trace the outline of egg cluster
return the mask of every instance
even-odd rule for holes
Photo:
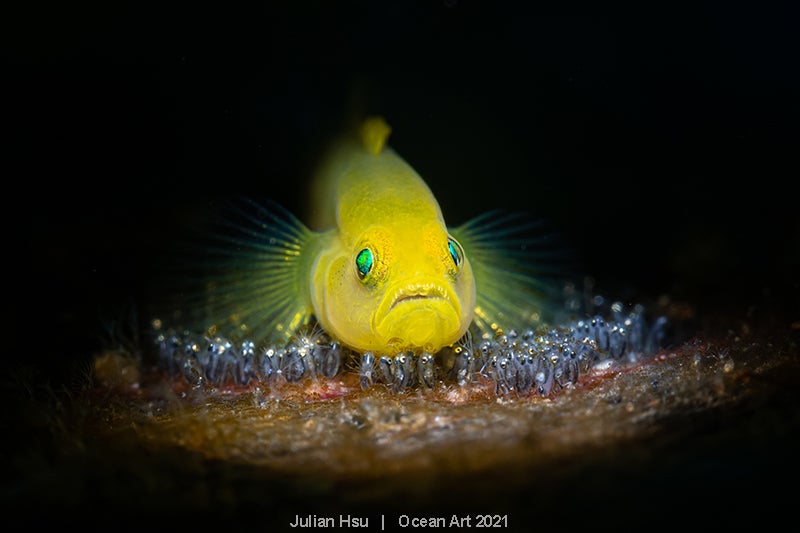
[[[434,354],[407,352],[389,356],[370,352],[358,354],[343,346],[317,327],[298,334],[284,346],[259,346],[250,339],[234,342],[225,338],[158,328],[155,335],[159,365],[169,374],[184,379],[192,386],[270,384],[279,381],[294,382],[321,377],[331,378],[352,368],[359,376],[362,389],[380,383],[396,391],[417,387],[431,388],[440,382],[462,386],[486,377],[494,382],[497,395],[536,393],[545,396],[577,380],[582,374],[599,365],[634,362],[661,348],[667,325],[666,317],[658,317],[650,324],[641,305],[625,312],[621,304],[614,303],[606,315],[570,321],[563,325],[533,330],[498,329],[494,336],[480,336],[469,333],[458,342]]]

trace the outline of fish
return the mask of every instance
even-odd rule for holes
[[[228,209],[202,248],[203,284],[194,307],[203,313],[202,327],[210,335],[221,333],[269,342],[287,341],[300,332],[317,327],[352,351],[391,355],[411,352],[433,354],[469,335],[491,336],[502,329],[502,324],[541,324],[553,295],[547,265],[552,265],[551,234],[541,232],[540,221],[520,212],[490,210],[454,227],[447,226],[438,201],[423,178],[387,143],[392,129],[382,116],[370,116],[330,146],[311,183],[307,224],[273,200],[237,199]]]

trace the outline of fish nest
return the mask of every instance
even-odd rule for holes
[[[299,516],[368,515],[373,529],[382,519],[393,525],[404,517],[492,514],[506,517],[512,530],[563,524],[591,525],[598,519],[590,509],[614,509],[630,524],[648,525],[666,498],[680,498],[682,512],[671,517],[676,525],[689,509],[704,509],[715,492],[733,502],[741,487],[712,466],[715,459],[737,467],[745,485],[762,479],[798,442],[798,329],[758,328],[745,322],[735,331],[694,336],[641,353],[578,337],[577,322],[559,329],[558,344],[545,331],[533,336],[510,331],[466,345],[474,359],[461,374],[453,352],[435,354],[435,380],[398,381],[396,374],[383,372],[376,356],[372,381],[365,381],[362,355],[343,352],[338,369],[327,376],[323,366],[307,366],[298,376],[286,371],[258,374],[239,382],[229,368],[217,376],[201,357],[166,357],[157,332],[155,361],[129,350],[109,350],[95,357],[88,382],[64,396],[54,394],[42,413],[53,447],[15,462],[31,471],[47,455],[55,464],[46,476],[34,476],[16,488],[10,503],[30,523],[47,520],[37,509],[60,510],[60,523],[85,522],[87,515],[103,525],[122,519],[132,527],[160,524],[223,526],[233,523],[284,529]],[[549,364],[550,388],[544,392],[536,375],[520,373],[516,358],[523,348]],[[564,344],[584,348],[583,358],[562,357],[564,361],[578,361],[575,372],[555,372],[570,367],[543,355]],[[782,497],[766,484],[761,493],[748,497],[777,506]],[[608,316],[595,333],[611,332],[619,317]],[[776,455],[752,453],[766,439]],[[510,375],[497,371],[499,358],[518,372]],[[319,333],[313,339],[328,348],[332,340]],[[739,456],[733,461],[722,451],[731,446]]]

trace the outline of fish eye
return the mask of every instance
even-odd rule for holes
[[[463,250],[458,242],[452,238],[448,238],[448,249],[456,267],[460,267],[463,261]]]
[[[367,276],[373,267],[374,259],[374,254],[368,247],[358,252],[355,262],[359,277],[362,279]]]

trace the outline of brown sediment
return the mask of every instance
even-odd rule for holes
[[[600,446],[657,432],[660,421],[688,410],[705,410],[741,402],[765,385],[775,368],[787,363],[783,357],[774,354],[759,356],[768,348],[757,343],[692,341],[673,350],[665,350],[638,365],[600,370],[585,375],[580,381],[543,398],[534,393],[497,395],[494,381],[477,377],[475,382],[461,386],[438,383],[435,387],[396,391],[380,383],[361,391],[357,374],[309,379],[297,384],[278,381],[245,387],[193,388],[181,380],[155,375],[130,398],[124,393],[106,400],[115,405],[114,416],[96,430],[112,436],[118,427],[135,427],[136,436],[154,449],[173,446],[184,447],[211,459],[242,462],[323,476],[361,475],[378,477],[396,470],[418,470],[424,476],[431,469],[446,473],[452,454],[459,449],[458,471],[463,474],[464,464],[487,468],[493,461],[541,462],[554,455],[569,455],[583,446]]]
[[[478,376],[467,385],[444,384],[397,391],[378,383],[362,391],[357,373],[344,371],[332,379],[319,377],[291,384],[280,380],[243,387],[193,387],[184,381],[141,366],[137,358],[110,352],[96,358],[93,387],[71,394],[70,404],[61,404],[48,432],[57,435],[52,481],[21,485],[23,499],[63,509],[76,522],[85,514],[124,516],[142,526],[173,518],[178,525],[247,524],[284,530],[294,514],[372,513],[374,528],[380,513],[394,518],[400,513],[507,513],[515,530],[527,530],[529,525],[591,524],[591,510],[613,508],[630,522],[649,523],[656,504],[677,497],[683,510],[694,505],[704,510],[711,500],[724,494],[729,504],[750,484],[759,484],[761,492],[747,496],[778,505],[782,497],[768,482],[772,474],[788,476],[798,469],[785,459],[800,441],[800,359],[796,334],[789,328],[776,334],[761,334],[751,329],[716,337],[700,336],[632,365],[614,365],[583,374],[578,382],[549,394],[497,394],[495,380]]]
[[[625,367],[603,369],[584,375],[579,382],[543,398],[535,394],[497,396],[494,381],[481,379],[464,386],[438,384],[431,389],[420,388],[397,392],[379,383],[361,391],[357,374],[344,373],[334,378],[314,378],[298,384],[279,382],[234,388],[195,388],[158,374],[147,376],[140,387],[123,389],[97,406],[93,432],[112,443],[117,438],[137,442],[152,453],[179,449],[207,460],[243,465],[278,474],[314,479],[316,483],[357,485],[360,504],[384,498],[387,479],[396,490],[427,493],[418,487],[449,477],[506,471],[511,481],[520,470],[535,476],[552,476],[551,465],[567,459],[652,438],[666,431],[676,418],[743,405],[776,386],[792,386],[782,382],[789,367],[797,375],[796,344],[757,340],[693,340],[673,349],[664,350],[644,362]]]

